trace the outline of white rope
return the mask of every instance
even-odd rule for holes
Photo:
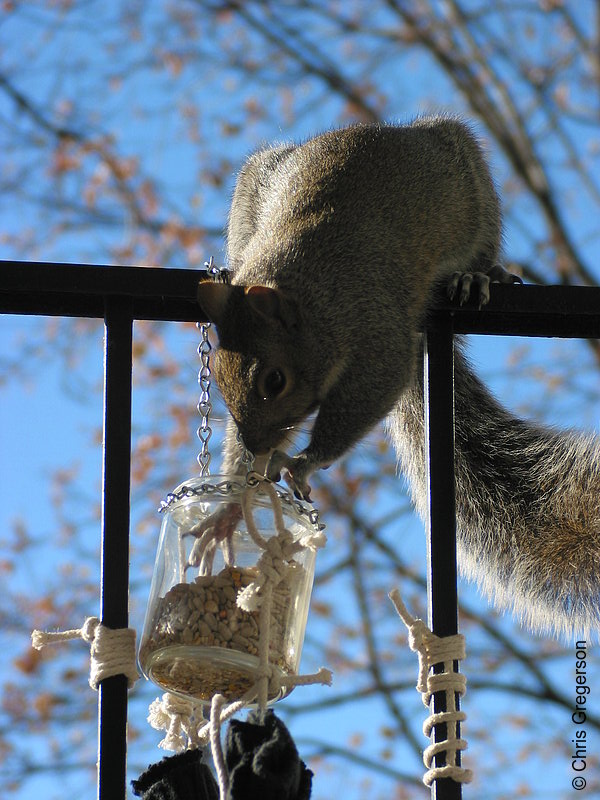
[[[465,658],[465,638],[461,634],[445,637],[439,637],[432,632],[422,620],[413,618],[406,609],[398,590],[394,589],[389,595],[398,613],[408,630],[408,638],[410,649],[418,653],[419,669],[417,689],[421,694],[424,705],[429,708],[432,695],[436,692],[444,691],[446,698],[446,711],[430,715],[423,724],[424,735],[429,737],[436,725],[444,724],[446,728],[446,740],[432,744],[423,751],[423,761],[428,770],[423,777],[423,781],[428,787],[436,780],[443,778],[451,778],[457,782],[466,783],[471,781],[473,776],[472,771],[457,765],[457,752],[467,748],[467,741],[456,736],[457,723],[466,720],[466,713],[457,709],[456,694],[463,696],[466,692],[466,676],[454,671],[454,662]],[[432,767],[434,757],[441,753],[445,754],[446,765],[439,767]],[[430,672],[434,664],[443,664],[443,672],[434,674]]]
[[[285,528],[280,498],[272,485],[266,481],[262,486],[270,498],[277,535],[266,540],[259,532],[252,513],[252,501],[254,492],[247,491],[241,499],[242,514],[249,534],[255,543],[263,552],[257,564],[258,577],[237,595],[237,606],[248,612],[257,611],[266,595],[265,589],[269,585],[273,588],[287,577],[291,571],[290,562],[297,553],[307,547],[315,549],[323,545],[323,538],[320,532],[312,537],[304,537],[302,542],[295,540],[291,532]]]
[[[322,666],[316,673],[300,675],[279,676],[278,680],[281,686],[286,687],[292,687],[304,685],[318,684],[332,686],[333,675],[331,670]]]
[[[281,501],[273,485],[269,482],[265,482],[260,485],[270,498],[277,535],[266,540],[260,533],[255,523],[252,511],[252,501],[254,492],[246,492],[241,501],[242,514],[249,534],[253,540],[263,551],[257,565],[259,577],[238,593],[237,604],[241,609],[250,612],[260,608],[259,625],[259,666],[257,670],[257,697],[259,709],[264,713],[267,707],[268,695],[275,696],[280,693],[282,686],[289,687],[319,682],[331,685],[332,673],[322,668],[315,676],[283,676],[269,664],[270,623],[272,592],[275,587],[289,576],[291,569],[290,563],[296,554],[306,548],[316,549],[323,546],[325,540],[320,531],[303,538],[302,542],[296,541],[290,531],[285,528]]]
[[[273,677],[274,673],[269,662],[269,654],[271,611],[272,591],[273,583],[270,579],[263,588],[263,595],[259,615],[259,646],[258,650],[259,664],[259,674],[257,699],[259,709],[262,716],[266,711],[268,701],[270,677]]]
[[[201,702],[169,693],[165,693],[160,701],[157,697],[150,706],[148,721],[155,729],[168,731],[167,736],[159,743],[159,747],[177,752],[194,747],[203,747],[210,741],[212,716],[209,722],[203,718]],[[322,666],[317,673],[301,675],[276,676],[276,683],[269,682],[269,690],[313,684],[332,685],[332,672]],[[219,722],[221,726],[241,710],[257,700],[257,687],[255,683],[241,698],[221,708]]]
[[[204,746],[208,740],[208,731],[203,733],[206,724],[201,703],[191,698],[186,698],[170,693],[164,693],[161,699],[157,698],[151,703],[147,720],[154,729],[167,731],[166,736],[159,744],[160,748],[177,752]]]
[[[221,729],[224,723],[245,707],[256,701],[260,686],[259,680],[240,699],[226,706],[224,697],[219,694],[213,696],[211,703],[211,713],[210,720],[197,730],[197,746],[203,746],[210,740],[212,754],[218,781],[220,794],[220,800],[225,800],[227,794],[229,779],[221,744]],[[304,675],[296,675],[269,677],[268,688],[272,693],[275,688],[278,693],[281,686],[289,687],[319,683],[326,685],[331,685],[332,679],[331,671],[323,667],[317,673]],[[166,749],[177,750],[185,750],[185,743],[182,737],[174,737],[168,741],[166,737],[159,745]],[[166,713],[161,727],[165,728],[174,724]],[[179,717],[176,724],[186,727],[186,721],[184,717]],[[164,695],[162,699],[175,697],[172,695]],[[158,727],[149,716],[149,720],[154,727]],[[258,700],[259,709],[266,710],[261,707]],[[183,697],[174,699],[182,701]],[[259,667],[256,672],[261,672]],[[158,698],[154,703],[159,703]]]
[[[129,689],[131,688],[139,677],[136,664],[136,634],[134,629],[111,629],[105,626],[95,617],[87,617],[82,628],[58,632],[45,632],[37,630],[32,631],[32,646],[39,650],[48,645],[80,638],[90,644],[90,673],[89,684],[96,691],[100,683],[106,678],[121,674],[127,677]]]
[[[225,703],[224,695],[217,694],[212,697],[211,708],[210,733],[211,749],[219,786],[220,796],[220,800],[226,800],[229,783],[229,778],[221,743],[221,710]]]

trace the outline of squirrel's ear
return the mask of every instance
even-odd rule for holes
[[[296,325],[298,316],[296,305],[293,301],[284,295],[280,290],[260,285],[245,287],[245,293],[251,308],[261,316],[269,320],[278,319],[288,331]]]
[[[234,287],[228,284],[216,283],[211,280],[199,282],[197,293],[197,300],[202,310],[210,322],[214,323],[218,328],[225,319],[225,310],[229,299],[234,291]]]

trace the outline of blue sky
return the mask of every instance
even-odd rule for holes
[[[164,190],[167,209],[188,217],[191,207],[203,226],[222,229],[235,172],[247,152],[264,139],[302,138],[338,122],[341,103],[318,92],[308,78],[295,86],[297,104],[305,95],[310,112],[289,122],[277,111],[283,106],[279,92],[264,79],[261,98],[274,112],[249,124],[244,108],[257,87],[245,83],[240,71],[220,72],[218,49],[229,45],[225,34],[207,20],[197,41],[202,67],[187,66],[173,97],[169,78],[155,67],[142,42],[138,47],[115,35],[111,50],[99,46],[98,31],[115,24],[115,6],[96,2],[56,19],[50,36],[40,24],[46,12],[39,6],[1,20],[0,39],[4,69],[17,72],[19,85],[44,105],[51,96],[77,97],[79,118],[88,122],[101,115],[100,129],[113,131],[124,153],[139,154],[144,171]],[[101,426],[102,326],[85,325],[71,334],[69,360],[33,356],[20,362],[21,380],[0,386],[0,504],[2,523],[0,550],[12,541],[15,522],[21,519],[38,538],[36,556],[20,566],[9,581],[27,597],[39,585],[85,555],[86,580],[96,582],[99,523],[95,517],[101,474],[101,452],[95,436]],[[473,337],[471,349],[479,370],[503,401],[516,410],[542,416],[550,422],[598,430],[598,385],[591,355],[584,345],[546,340],[537,342]],[[401,121],[431,107],[465,113],[464,105],[428,57],[414,52],[400,63],[367,58],[350,66],[396,98],[386,106],[386,117]],[[302,743],[324,733],[344,744],[358,725],[366,732],[361,754],[376,755],[377,744],[367,735],[385,713],[377,699],[316,716],[292,717],[295,737]],[[108,246],[128,236],[129,222],[125,217],[114,225],[71,231],[33,248],[31,258],[106,263]],[[195,472],[196,333],[174,323],[167,327],[166,343],[169,357],[183,364],[189,379],[190,437],[175,456],[181,481]],[[133,497],[132,624],[140,629],[153,557],[152,533],[137,534],[135,521],[151,511],[153,503],[142,488]],[[550,765],[541,761],[535,782],[536,798],[568,797],[570,722],[566,712],[548,708],[539,722],[564,742],[564,758]],[[199,148],[181,136],[182,120],[169,109],[191,101],[200,109],[199,134],[214,158],[232,161],[228,184],[218,188],[197,184],[204,165],[199,160]],[[506,190],[507,249],[512,257],[535,258],[534,239],[541,226],[538,214]],[[28,346],[44,345],[55,320],[0,317],[0,367]],[[589,200],[564,178],[562,199],[589,263],[597,269],[597,219],[588,213]],[[530,780],[535,761],[519,762],[517,753],[528,745],[528,715],[539,714],[539,707],[522,700],[513,710],[524,722],[514,737],[513,760],[494,776],[510,797],[521,779]],[[84,533],[71,553],[72,542],[63,536],[53,499],[58,490],[50,475],[59,466],[79,471],[68,512],[82,523]],[[0,198],[3,229],[19,231],[28,224],[52,227],[52,209],[40,213],[34,200],[22,192],[16,199]],[[318,778],[316,799],[343,792],[351,800],[359,800],[366,774],[334,761],[337,771],[325,766]],[[68,774],[38,778],[14,796],[21,800],[36,796],[54,797],[67,787],[74,796],[90,783]],[[147,434],[146,419],[164,400],[142,384],[134,391],[134,437]],[[403,520],[402,551],[415,563],[423,563],[425,545],[419,520]],[[102,97],[82,92],[84,70],[99,75],[113,73],[121,88]],[[476,721],[487,704],[497,714],[508,699],[481,688],[466,697]],[[534,367],[551,367],[558,383],[575,377],[576,393],[547,394]],[[322,665],[321,629],[309,627],[304,663],[307,671]],[[356,609],[344,606],[348,590],[344,577],[334,579],[318,596],[339,598],[338,611],[356,620]],[[1,635],[0,671],[7,675],[13,654],[24,646],[9,630]],[[162,752],[149,748],[161,738],[153,733],[132,749],[133,765],[160,759]],[[69,732],[69,736],[90,737],[87,749],[91,769],[95,761],[95,722],[92,718]],[[139,687],[132,709],[137,725],[143,725],[144,705],[157,694],[151,686]],[[572,680],[571,660],[567,654],[550,669],[555,682],[562,687]],[[506,189],[510,168],[494,146],[490,154],[498,184]],[[228,140],[220,135],[220,118],[227,116],[246,128],[244,135]],[[289,705],[312,702],[329,690],[311,688],[293,693]],[[522,349],[521,380],[517,385],[507,371],[516,347]],[[86,691],[84,646],[71,645],[73,665],[83,673],[82,691]],[[486,607],[473,588],[461,583],[461,600],[479,608]],[[15,121],[15,107],[0,93],[0,119]],[[394,763],[414,767],[414,756],[398,746]],[[42,760],[52,758],[52,745],[34,739]],[[223,260],[223,241],[218,235],[210,241],[218,262]],[[408,702],[417,718],[424,713],[416,691]],[[370,451],[362,448],[352,457],[358,466],[368,463]],[[333,546],[322,558],[322,569],[334,562],[339,551]],[[68,199],[76,189],[68,175],[59,191]],[[470,644],[475,654],[491,644],[476,637]],[[164,45],[177,44],[177,31],[165,30]],[[6,243],[2,258],[25,257]],[[502,629],[526,644],[528,634],[513,634],[509,619]],[[153,6],[148,24],[161,22],[158,7]],[[598,676],[598,650],[590,651],[590,662]],[[595,736],[589,751],[600,755],[600,740]],[[348,688],[348,677],[339,675],[337,688]],[[65,599],[71,590],[66,579],[60,591]],[[405,679],[416,679],[416,660]],[[600,712],[600,683],[593,707]],[[398,500],[386,497],[377,511]],[[389,541],[397,544],[397,531],[389,530]],[[513,667],[506,680],[520,680]],[[42,178],[45,165],[34,165]],[[174,259],[168,266],[188,266]],[[173,485],[158,487],[165,495]],[[557,181],[563,179],[556,162]],[[339,531],[331,530],[333,544]],[[392,791],[383,779],[383,791]]]

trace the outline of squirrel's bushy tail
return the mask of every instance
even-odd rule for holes
[[[571,637],[575,634],[597,635],[600,630],[600,443],[596,437],[555,430],[518,419],[499,404],[476,377],[457,346],[455,365],[455,448],[458,562],[462,573],[475,581],[497,606],[513,610],[530,629],[552,631]],[[388,420],[388,429],[397,450],[402,470],[409,480],[415,505],[424,517],[426,505],[422,377],[403,396]]]

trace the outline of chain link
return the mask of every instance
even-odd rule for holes
[[[160,505],[159,511],[164,512],[172,505],[185,498],[199,498],[216,495],[224,497],[241,492],[248,487],[252,487],[268,479],[256,472],[250,472],[246,477],[245,481],[222,481],[218,483],[203,483],[199,486],[195,487],[184,485],[177,490],[167,495]],[[317,509],[308,506],[293,496],[290,492],[280,489],[278,485],[274,487],[279,498],[283,503],[292,508],[300,515],[306,518],[319,531],[325,530],[325,525],[321,523]]]
[[[209,446],[209,441],[212,435],[212,430],[209,423],[212,406],[210,399],[211,372],[210,365],[210,354],[212,349],[208,337],[208,331],[210,327],[210,322],[197,323],[201,338],[197,351],[200,359],[201,365],[198,375],[198,382],[200,386],[200,395],[197,407],[201,419],[201,423],[197,430],[197,435],[200,442],[200,451],[197,457],[201,477],[208,476],[211,458]],[[229,271],[216,266],[212,255],[208,262],[203,263],[208,274],[214,281],[229,282]]]
[[[228,282],[229,270],[216,266],[214,262],[214,257],[211,255],[208,262],[204,262],[204,266],[208,275],[216,282]]]
[[[211,379],[210,358],[211,346],[207,336],[210,323],[197,323],[202,338],[197,350],[201,362],[201,366],[198,375],[198,382],[200,386],[200,395],[197,407],[201,422],[197,430],[197,435],[200,442],[200,451],[197,457],[201,477],[208,476],[211,457],[209,446],[209,441],[212,435],[212,431],[209,422],[212,405],[210,399],[210,385]]]

